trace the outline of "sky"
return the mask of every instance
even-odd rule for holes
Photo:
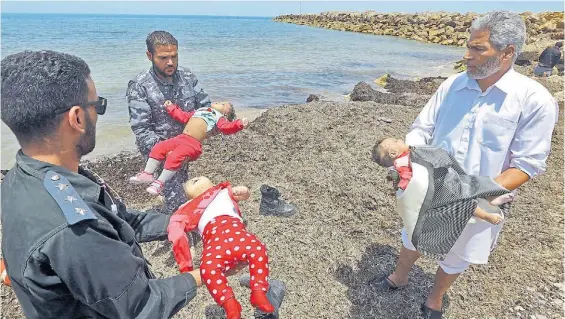
[[[372,10],[380,12],[416,12],[429,11],[472,12],[481,13],[493,10],[509,10],[519,12],[529,11],[533,12],[552,11],[564,11],[564,1],[558,1],[170,1],[166,2],[148,1],[1,1],[1,13],[49,13],[72,14],[128,14],[171,15],[204,15],[227,16],[256,16],[271,17],[283,14],[316,13],[327,11],[357,11]]]

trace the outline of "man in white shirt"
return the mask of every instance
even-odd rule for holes
[[[471,26],[471,34],[467,44],[468,51],[465,56],[468,71],[449,77],[438,89],[416,119],[406,137],[406,143],[410,145],[428,145],[440,147],[451,153],[468,174],[493,177],[502,186],[513,191],[530,179],[544,172],[546,167],[546,160],[550,151],[552,134],[558,115],[558,106],[551,94],[539,83],[514,71],[512,67],[525,42],[526,30],[524,22],[519,15],[504,10],[488,13],[476,19]],[[421,309],[425,318],[441,318],[442,298],[460,274],[471,264],[486,264],[504,222],[495,225],[473,217],[445,259],[439,261],[433,289]],[[415,249],[403,229],[401,250],[395,271],[379,283],[391,290],[408,284],[408,274],[412,266],[421,255]]]

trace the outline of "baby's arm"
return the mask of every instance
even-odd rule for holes
[[[250,192],[248,188],[244,186],[236,186],[232,188],[232,192],[235,200],[239,202],[239,201],[243,200],[247,200],[250,196]]]
[[[233,134],[234,134],[242,130],[247,126],[248,122],[247,118],[241,119],[240,119],[230,122],[224,117],[221,117],[218,121],[216,125],[218,129],[221,133],[226,135]]]
[[[167,100],[164,104],[166,110],[169,115],[175,120],[184,124],[186,124],[194,114],[195,112],[194,110],[189,112],[186,112],[181,109],[178,105],[172,103],[171,101]]]

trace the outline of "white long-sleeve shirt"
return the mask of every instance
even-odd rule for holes
[[[413,146],[428,145],[440,147],[452,154],[467,174],[496,177],[509,168],[513,167],[521,170],[532,178],[544,172],[546,168],[546,161],[550,151],[552,134],[558,115],[558,105],[550,93],[539,83],[510,69],[502,78],[489,88],[482,92],[476,80],[469,78],[465,72],[449,77],[439,88],[419,114],[406,137],[406,143]],[[477,218],[475,223],[469,223],[451,250],[465,260],[474,263],[486,263],[491,250],[496,242],[502,223],[494,225]]]

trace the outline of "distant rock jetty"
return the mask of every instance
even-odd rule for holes
[[[379,35],[395,36],[430,43],[457,46],[464,46],[469,36],[468,30],[477,13],[468,13],[464,14],[447,12],[427,12],[411,14],[397,13],[379,13],[374,11],[356,12],[336,12],[332,11],[318,14],[284,15],[275,17],[274,21],[290,23],[344,31],[358,32]],[[541,39],[549,38],[558,40],[564,38],[564,12],[549,12],[537,13],[525,12],[520,14],[525,20],[528,34],[527,43],[532,43]]]

